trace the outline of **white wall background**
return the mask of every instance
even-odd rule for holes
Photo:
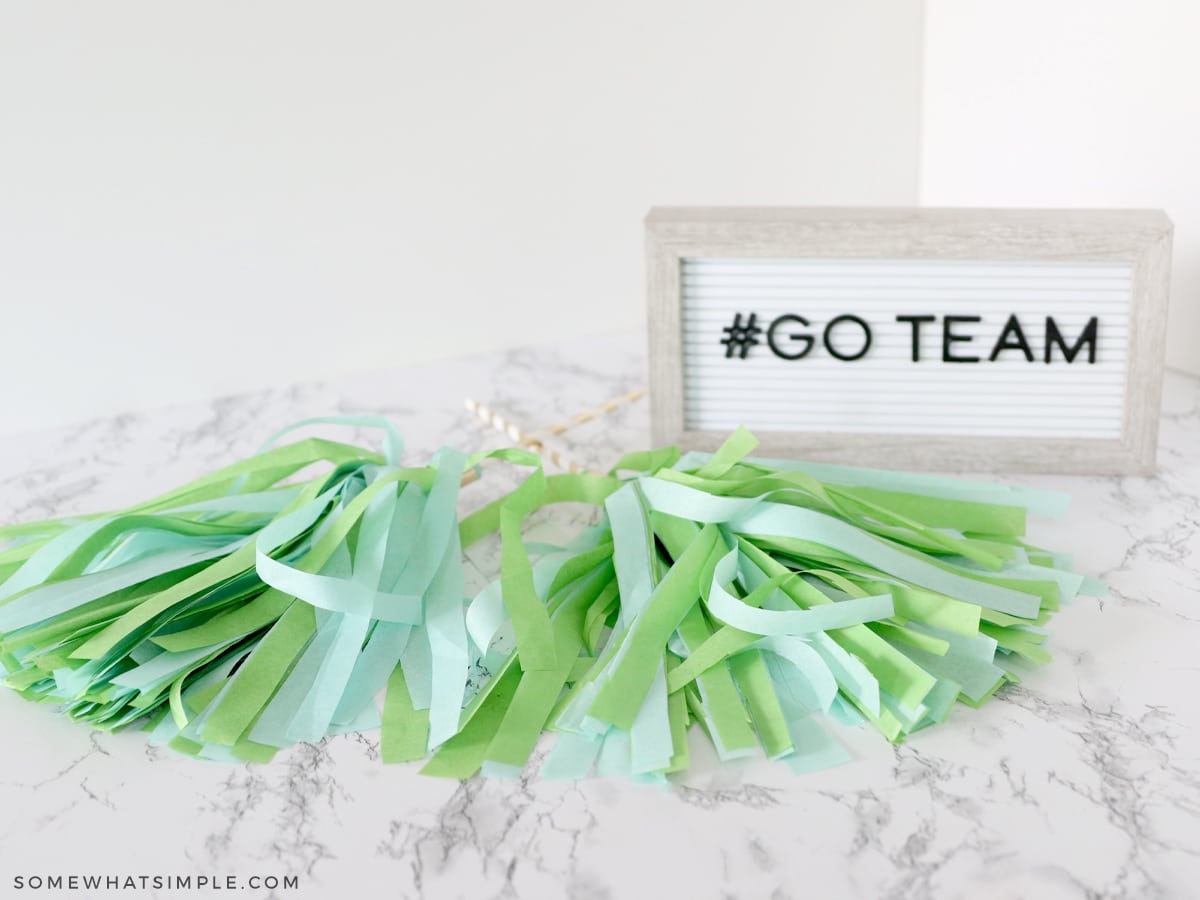
[[[625,0],[588,7],[545,0],[421,4],[378,1],[169,4],[142,0],[0,5],[0,399],[0,433],[468,352],[639,326],[643,320],[641,217],[654,204],[855,204],[1149,206],[1166,208],[1178,224],[1170,364],[1200,372],[1200,7],[1192,0],[1069,0],[960,3],[955,0],[769,0],[733,5],[715,0]]]
[[[959,0],[927,0],[920,198],[923,205],[966,205],[1164,208],[1175,223],[1173,287],[1168,342],[1168,364],[1200,375],[1200,4],[1193,0],[1013,0],[963,3]]]
[[[920,0],[772,0],[750,4],[665,0],[575,5],[548,0],[455,3],[375,2],[65,2],[44,0],[0,6],[0,374],[5,432],[454,354],[638,326],[643,322],[642,217],[651,204],[909,204],[916,201],[921,31]]]

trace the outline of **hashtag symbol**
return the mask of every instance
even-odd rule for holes
[[[726,346],[725,358],[732,358],[736,354],[745,359],[750,347],[760,343],[755,336],[762,332],[761,328],[756,325],[756,313],[750,313],[747,322],[743,325],[741,313],[736,313],[732,325],[724,327],[723,331],[726,336],[719,342]]]

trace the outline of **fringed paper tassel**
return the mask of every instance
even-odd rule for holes
[[[268,760],[278,748],[340,732],[382,727],[384,761],[428,759],[423,772],[450,777],[513,776],[524,768],[543,730],[558,733],[542,772],[547,777],[621,774],[652,781],[688,767],[687,729],[698,722],[724,759],[762,752],[802,770],[839,762],[845,754],[821,724],[821,714],[869,721],[891,740],[943,720],[956,700],[978,705],[1027,663],[1046,660],[1044,625],[1058,604],[1095,585],[1067,569],[1065,561],[1022,542],[1025,514],[1060,512],[1062,496],[932,477],[748,458],[754,438],[740,430],[717,454],[680,456],[672,449],[628,455],[611,474],[544,475],[537,455],[519,448],[468,457],[446,447],[426,466],[402,467],[399,436],[385,422],[369,418],[323,420],[384,428],[384,454],[318,439],[273,448],[132,509],[90,518],[0,528],[16,544],[0,555],[0,655],[10,687],[106,730],[142,724],[177,750],[208,758]],[[520,528],[530,511],[561,501],[603,506],[604,521],[552,553],[525,543]],[[458,488],[490,458],[533,470],[517,490],[459,522]],[[469,600],[464,599],[462,549],[494,531],[502,538],[499,579]],[[328,473],[299,484],[287,480],[318,462]]]
[[[557,656],[553,666],[524,664],[521,645],[466,711],[462,733],[449,740],[423,771],[443,776],[513,775],[522,769],[543,729],[559,734],[541,772],[545,778],[619,774],[652,781],[688,767],[687,730],[698,721],[723,760],[760,753],[804,771],[842,762],[848,755],[821,722],[827,712],[844,721],[868,721],[891,741],[944,720],[955,701],[978,706],[1007,681],[1017,680],[1021,664],[1046,661],[1044,624],[1062,602],[1103,587],[1068,570],[1065,561],[1021,541],[1027,512],[1054,515],[1065,509],[1065,495],[919,475],[746,458],[756,441],[741,430],[717,454],[635,454],[620,466],[644,470],[628,481],[573,474],[548,479],[557,499],[603,501],[608,519],[594,546],[562,564],[545,594]],[[495,585],[468,605],[468,619],[495,601]]]
[[[404,671],[429,713],[432,747],[457,731],[469,659],[462,613],[462,573],[456,503],[464,471],[481,461],[446,447],[426,467],[400,467],[401,439],[389,424],[372,416],[298,422],[295,427],[327,421],[385,428],[385,455],[315,438],[271,449],[134,508],[73,524],[58,522],[7,529],[24,540],[0,558],[10,573],[0,588],[0,649],[8,683],[27,698],[60,704],[70,716],[109,730],[142,723],[160,740],[185,753],[212,758],[269,759],[278,748],[340,732],[380,726],[375,697],[395,670]],[[300,485],[282,480],[319,462],[332,470]],[[498,455],[536,464],[537,457],[525,451],[505,451]]]

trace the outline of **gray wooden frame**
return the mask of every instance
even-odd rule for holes
[[[1120,439],[984,438],[886,434],[873,435],[758,431],[760,454],[857,465],[958,472],[999,471],[1148,474],[1154,472],[1160,406],[1173,225],[1164,213],[1156,210],[1060,210],[864,208],[654,208],[646,217],[646,239],[651,410],[655,444],[674,443],[689,449],[714,449],[728,436],[723,432],[685,430],[680,275],[682,259],[715,257],[926,259],[1056,261],[1129,261],[1133,264],[1123,430]]]

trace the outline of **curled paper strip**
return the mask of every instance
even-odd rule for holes
[[[315,420],[382,428],[384,454],[319,438],[278,446],[124,511],[0,528],[0,657],[7,685],[28,699],[58,704],[69,716],[107,730],[138,727],[183,753],[214,759],[268,760],[280,748],[338,733],[381,728],[384,762],[427,760],[422,772],[447,777],[514,776],[525,767],[542,733],[555,733],[542,776],[624,775],[651,782],[688,767],[688,730],[698,723],[724,760],[760,752],[802,771],[843,761],[847,755],[823,724],[824,715],[870,723],[891,741],[944,720],[955,700],[978,706],[1027,664],[1046,661],[1044,625],[1060,604],[1100,585],[1065,568],[1062,558],[1023,542],[1026,512],[1061,513],[1062,495],[951,479],[751,458],[754,437],[738,430],[717,453],[680,455],[672,448],[629,454],[608,474],[544,474],[537,454],[517,448],[470,456],[445,447],[423,466],[403,466],[400,434],[383,419]],[[528,543],[521,530],[530,512],[563,501],[592,504],[603,520],[560,547]],[[457,512],[461,485],[488,460],[530,470],[517,489],[461,520]],[[501,565],[494,581],[472,598],[464,597],[463,549],[493,533],[501,538]],[[297,484],[291,477],[321,462],[326,474]]]

